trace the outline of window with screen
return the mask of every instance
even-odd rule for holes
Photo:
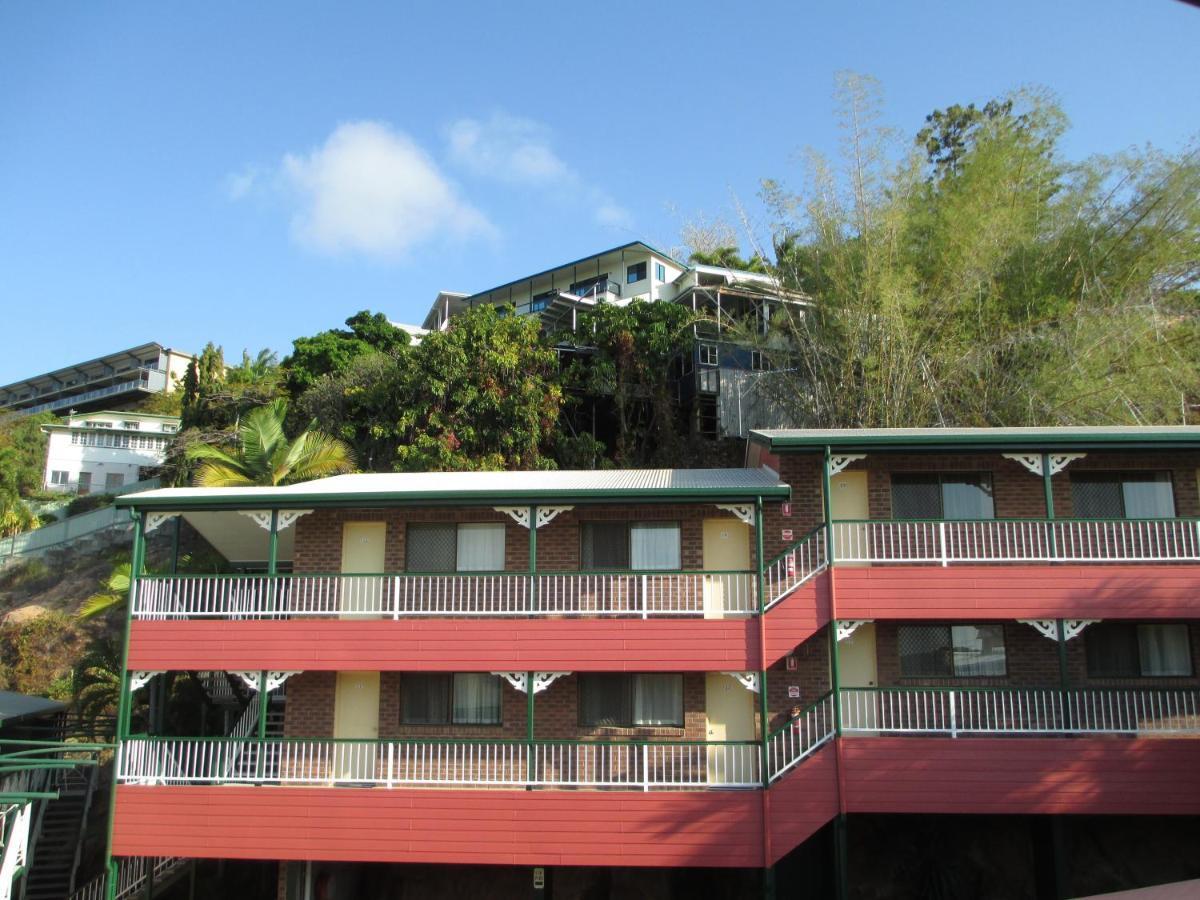
[[[637,570],[677,570],[681,568],[681,540],[679,523],[673,522],[638,523],[614,522],[585,522],[581,529],[581,561],[583,569],[597,571],[630,569]]]
[[[678,674],[588,674],[579,676],[579,712],[581,725],[592,727],[608,726],[621,727],[683,727],[683,677]]]
[[[503,523],[411,523],[407,526],[406,571],[428,573],[478,571],[503,571],[505,567],[505,527]]]
[[[893,517],[899,519],[934,519],[955,520],[990,519],[995,517],[991,475],[987,473],[893,473],[891,477]]]
[[[437,674],[405,674],[401,680],[401,725],[493,725],[501,723],[501,690],[499,677],[486,673],[441,673]]]
[[[917,625],[899,627],[898,636],[901,676],[907,678],[942,677],[996,677],[1006,675],[1006,653],[1003,626],[998,624],[976,625]]]
[[[1170,518],[1175,516],[1172,481],[1169,472],[1084,472],[1071,472],[1070,478],[1074,516],[1081,518],[1119,519]]]

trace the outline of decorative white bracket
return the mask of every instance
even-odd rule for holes
[[[841,472],[851,463],[866,458],[866,454],[844,454],[831,456],[829,460],[829,476],[835,476]]]
[[[530,528],[529,507],[493,507],[494,510],[507,515],[515,521],[518,525],[527,529]],[[524,688],[518,688],[520,691]]]
[[[746,689],[757,694],[760,689],[759,672],[750,672],[724,672],[723,674],[735,679]]]
[[[840,642],[848,638],[862,625],[871,623],[874,620],[840,620],[836,622],[836,640]]]
[[[536,517],[535,528],[541,528],[547,525],[560,514],[566,512],[573,510],[574,506],[538,506],[536,509]],[[535,694],[536,692],[536,683],[535,685]]]
[[[310,509],[306,510],[278,510],[277,525],[277,531],[284,531],[293,524],[300,517],[314,511]],[[272,510],[248,510],[239,512],[243,515],[249,517],[261,528],[267,531],[271,530]]]
[[[755,519],[755,507],[750,504],[716,504],[716,508],[730,512],[737,518],[745,524],[753,526]]]
[[[266,690],[268,694],[280,687],[289,677],[299,673],[295,671],[267,671]],[[260,673],[255,671],[235,671],[230,673],[240,679],[250,691],[258,692],[260,685]]]
[[[1041,454],[1021,453],[1004,453],[1002,457],[1018,462],[1032,474],[1039,477],[1043,476],[1042,459]],[[1077,459],[1085,458],[1086,454],[1080,453],[1059,453],[1057,454],[1047,454],[1049,462],[1049,474],[1052,476],[1062,471],[1071,462]]]
[[[135,671],[130,673],[130,692],[136,691],[147,685],[152,678],[159,674],[164,674],[160,671]]]
[[[569,672],[534,672],[533,688],[534,694],[540,693],[549,687],[552,683],[560,678],[570,674]]]
[[[1049,640],[1058,641],[1058,632],[1056,619],[1039,619],[1037,620],[1017,620],[1032,627]],[[1066,642],[1077,636],[1089,625],[1101,621],[1097,619],[1080,619],[1076,620],[1063,620],[1063,638]]]
[[[1068,641],[1077,636],[1089,625],[1101,621],[1097,619],[1081,619],[1079,620],[1064,620],[1064,640]]]
[[[152,531],[168,520],[180,516],[181,512],[151,512],[146,515],[143,532],[148,532]]]
[[[535,695],[547,689],[552,683],[560,678],[570,674],[569,672],[533,672],[533,691]],[[526,693],[526,672],[494,672],[490,674],[503,678],[517,691],[522,693]]]
[[[522,672],[492,672],[491,674],[502,678],[508,682],[512,688],[521,693],[525,693],[526,689],[526,673]]]
[[[540,528],[548,524],[561,513],[573,510],[574,506],[537,506],[535,528]],[[493,507],[494,510],[507,515],[520,526],[527,529],[530,527],[529,507],[514,506],[516,507]]]

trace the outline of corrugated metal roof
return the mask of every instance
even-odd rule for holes
[[[751,431],[751,439],[774,450],[831,447],[837,449],[869,448],[899,450],[973,447],[1010,450],[1039,449],[1100,448],[1104,446],[1178,448],[1200,448],[1200,426],[1064,426],[1060,427],[818,429],[772,429]]]
[[[551,470],[541,471],[397,473],[343,475],[281,487],[219,488],[168,488],[119,497],[116,504],[131,507],[207,506],[231,508],[283,504],[409,501],[460,503],[471,500],[506,501],[612,499],[646,500],[679,498],[748,499],[760,496],[787,496],[791,490],[772,473],[762,469],[726,468],[720,469]]]
[[[65,703],[38,696],[28,695],[7,691],[0,691],[0,724],[30,717],[42,716],[58,712],[67,708]]]

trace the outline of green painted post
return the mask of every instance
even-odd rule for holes
[[[535,776],[534,741],[534,717],[535,713],[534,692],[534,674],[531,670],[525,673],[527,725],[527,790],[532,790]]]
[[[760,496],[756,501],[755,510],[756,572],[756,585],[760,622],[759,632],[760,642],[765,641],[765,574],[764,559],[763,502]],[[767,788],[769,783],[768,766],[768,753],[769,717],[767,690],[767,673],[765,668],[759,671],[760,717],[760,775],[763,788]],[[765,664],[765,647],[760,647],[760,664]]]
[[[840,739],[842,731],[842,714],[840,688],[840,667],[837,635],[838,621],[830,620],[829,627],[830,663],[831,691],[834,707],[834,715],[835,733]]]
[[[269,697],[267,691],[267,682],[268,674],[267,670],[261,670],[259,681],[259,703],[257,735],[258,739],[257,758],[257,778],[260,783],[265,777],[265,758],[264,745],[266,736],[267,714],[269,703]]]
[[[277,586],[276,582],[278,549],[278,509],[271,511],[268,554],[268,603],[267,608],[272,611],[275,609],[275,601],[277,594]]]
[[[1061,705],[1061,711],[1064,728],[1070,727],[1069,682],[1067,666],[1067,656],[1064,621],[1060,618],[1056,620],[1056,629],[1058,648],[1058,659],[1060,679]]]
[[[1056,538],[1053,526],[1055,515],[1052,488],[1052,476],[1050,470],[1050,458],[1048,453],[1042,453],[1041,458],[1045,511],[1048,522],[1049,546],[1051,558],[1056,557]]]
[[[178,574],[179,553],[181,540],[181,532],[182,514],[173,518],[172,560],[171,565],[171,575]]]
[[[832,566],[834,561],[834,544],[832,528],[831,491],[831,478],[830,474],[831,460],[831,447],[827,445],[825,449],[822,478],[823,490],[823,511],[824,515],[827,565]]]
[[[529,506],[529,562],[531,609],[535,611],[538,610],[537,573],[537,506]]]
[[[112,857],[113,835],[115,819],[116,785],[116,773],[121,757],[123,739],[127,735],[129,708],[131,704],[128,669],[129,641],[133,608],[137,591],[138,580],[144,560],[144,519],[136,509],[130,512],[134,522],[133,547],[131,555],[129,595],[127,599],[125,637],[122,652],[120,691],[116,724],[114,764],[114,787],[110,799],[107,824],[106,849],[106,869],[108,874],[105,892],[107,900],[115,900],[117,884],[117,866]]]

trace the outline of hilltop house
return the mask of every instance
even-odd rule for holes
[[[180,418],[132,412],[105,411],[68,416],[66,424],[43,425],[41,430],[49,435],[43,484],[45,490],[77,493],[81,495],[92,493],[109,493],[148,477],[146,472],[163,464],[167,446],[180,425]]]
[[[514,306],[518,315],[537,316],[546,330],[573,329],[579,314],[602,304],[624,305],[634,300],[675,302],[707,314],[711,321],[696,328],[698,341],[691,359],[680,361],[679,380],[680,401],[694,408],[699,431],[707,436],[744,435],[751,429],[786,424],[756,388],[756,381],[770,370],[770,363],[758,349],[748,347],[731,333],[731,326],[749,321],[765,335],[773,313],[785,303],[800,311],[807,299],[782,289],[770,275],[721,267],[683,263],[639,240],[575,260],[475,293],[440,292],[421,325],[426,331],[447,329],[455,316],[480,304]]]

